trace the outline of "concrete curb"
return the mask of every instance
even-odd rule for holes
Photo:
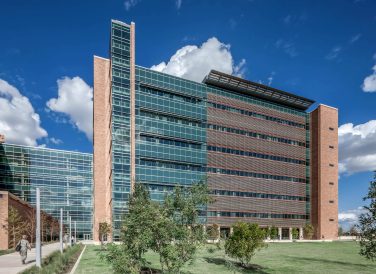
[[[70,274],[74,274],[80,262],[82,256],[86,248],[86,245],[85,245],[83,250],[82,251],[75,264],[70,273]]]

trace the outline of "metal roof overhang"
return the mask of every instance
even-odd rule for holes
[[[250,81],[237,77],[214,70],[211,70],[209,74],[204,78],[203,83],[214,86],[222,88],[239,93],[250,95],[273,102],[290,107],[296,108],[300,110],[307,110],[315,101],[296,95],[280,90],[261,84]]]

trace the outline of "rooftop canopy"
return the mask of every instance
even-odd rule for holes
[[[211,70],[209,74],[204,78],[203,83],[233,91],[239,93],[250,95],[286,106],[291,107],[302,110],[308,109],[315,101],[299,96],[280,90],[261,84],[250,81],[237,77],[214,70]]]

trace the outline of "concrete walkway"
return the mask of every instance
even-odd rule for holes
[[[0,256],[0,274],[16,274],[34,265],[35,265],[35,248],[32,248],[32,250],[27,252],[29,253],[28,254],[25,265],[22,264],[20,256],[18,252],[16,252],[9,254]],[[57,250],[59,250],[59,243],[54,243],[48,245],[42,246],[42,254],[43,258],[47,256],[53,252]]]

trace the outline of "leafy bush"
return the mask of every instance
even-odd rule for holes
[[[292,238],[295,239],[299,239],[299,230],[296,228],[292,228],[291,234],[292,232]]]
[[[264,242],[265,235],[265,231],[260,228],[257,224],[252,224],[240,222],[233,226],[233,233],[228,239],[225,244],[225,252],[228,256],[238,260],[243,267],[248,266],[250,262],[256,251],[267,246]]]
[[[274,226],[272,226],[269,231],[270,238],[273,240],[278,239],[279,237],[278,232],[278,228]]]
[[[308,239],[312,239],[312,238],[314,234],[314,229],[313,225],[309,224],[306,224],[303,229],[304,233],[304,238]]]

